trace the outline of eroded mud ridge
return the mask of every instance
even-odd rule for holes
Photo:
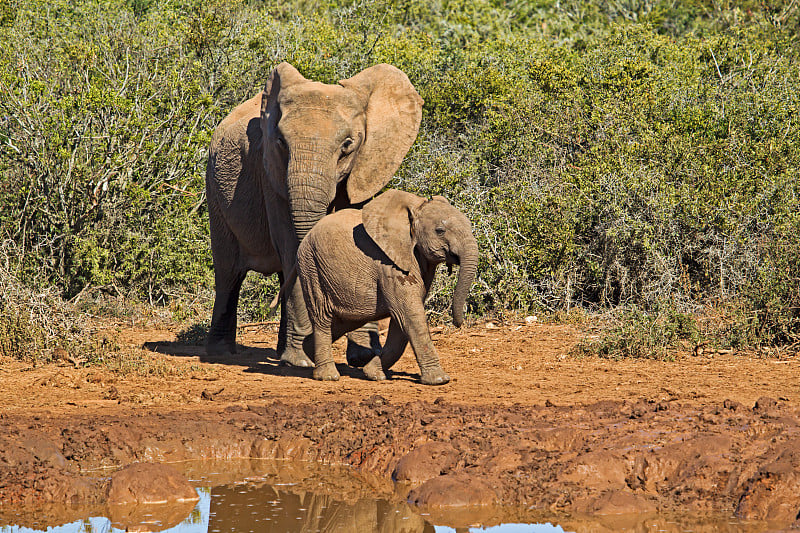
[[[88,468],[125,465],[137,461],[165,462],[204,458],[226,459],[240,457],[281,458],[347,464],[380,480],[397,480],[396,494],[419,506],[435,508],[457,505],[520,504],[545,510],[606,514],[653,511],[722,510],[750,519],[769,519],[800,526],[800,409],[787,402],[764,398],[749,407],[729,400],[717,405],[699,405],[686,401],[601,402],[586,406],[520,406],[498,407],[457,405],[445,401],[393,403],[377,395],[355,404],[335,401],[315,405],[261,404],[229,406],[220,410],[176,411],[139,416],[135,413],[106,415],[5,415],[0,421],[0,515],[13,508],[65,501],[83,504],[103,501],[108,478],[85,474]]]

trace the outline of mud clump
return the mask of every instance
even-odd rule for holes
[[[745,519],[752,519],[786,521],[800,520],[800,438],[781,444],[782,450],[773,450],[771,454],[771,460],[759,468],[755,475],[748,482],[744,493],[739,500],[736,510],[736,516]]]
[[[458,507],[484,507],[496,503],[497,496],[493,490],[486,482],[463,475],[455,476],[451,474],[430,479],[409,493],[408,500],[415,505],[424,508],[432,508],[436,509]]]
[[[159,531],[179,525],[192,511],[199,497],[197,492],[185,476],[169,465],[150,463],[133,463],[113,473],[109,482],[106,504],[112,525],[126,531]]]
[[[609,490],[596,497],[580,500],[574,503],[572,508],[575,512],[579,513],[595,515],[624,515],[650,513],[657,511],[656,505],[641,494],[635,493],[629,490],[621,489],[623,490]]]
[[[617,489],[626,488],[629,468],[629,462],[619,454],[606,450],[587,452],[575,459],[560,479],[565,482],[582,485],[599,490],[612,488]]]
[[[451,445],[439,442],[430,442],[416,448],[398,461],[393,473],[393,479],[398,482],[421,483],[440,475],[455,463],[458,453]]]
[[[144,463],[135,463],[119,470],[112,475],[109,485],[107,499],[108,505],[125,505],[140,504],[145,505],[166,503],[172,501],[186,501],[194,502],[200,499],[196,491],[185,477],[172,466],[162,464]]]

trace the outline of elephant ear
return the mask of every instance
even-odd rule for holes
[[[412,221],[416,211],[426,200],[413,194],[393,189],[389,189],[372,200],[362,208],[362,217],[363,225],[366,232],[396,266],[406,273],[410,272],[415,260],[413,251],[415,240],[412,234]]]
[[[360,203],[375,195],[392,177],[416,138],[421,121],[423,101],[405,74],[397,68],[387,64],[378,64],[365,70],[353,77],[338,82],[344,87],[359,92],[367,99],[366,114],[366,131],[364,140],[347,182],[347,191],[351,203]]]
[[[264,90],[262,94],[261,111],[262,125],[267,121],[270,115],[278,118],[274,112],[277,108],[278,102],[278,96],[282,89],[294,84],[309,81],[294,67],[286,62],[282,62],[274,68],[267,82]]]

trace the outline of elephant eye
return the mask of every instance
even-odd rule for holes
[[[435,231],[438,236],[441,236],[445,234],[445,228],[441,226],[435,228]]]
[[[343,154],[348,154],[352,152],[355,146],[353,139],[348,137],[349,138],[346,138],[342,144],[342,150]]]
[[[287,148],[287,144],[285,140],[282,136],[281,137],[280,135],[276,137],[276,142],[281,148],[285,149]]]

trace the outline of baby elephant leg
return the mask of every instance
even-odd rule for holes
[[[364,373],[368,379],[375,381],[381,381],[386,380],[386,376],[382,368],[380,356],[375,355],[363,368]]]
[[[332,356],[331,349],[332,338],[330,324],[320,324],[314,323],[313,326],[314,351],[315,355],[315,366],[313,372],[313,376],[315,380],[332,381],[339,380],[340,376],[337,370]]]
[[[386,341],[383,347],[380,358],[382,367],[384,371],[388,371],[397,362],[404,352],[408,342],[408,338],[396,320],[392,318],[389,324]]]
[[[379,337],[379,330],[377,322],[370,322],[354,331],[347,333],[347,341],[346,358],[348,365],[355,367],[361,367],[370,362],[375,356],[380,354],[381,348]]]
[[[428,385],[442,385],[450,382],[450,377],[442,368],[439,361],[438,354],[432,342],[425,318],[424,308],[420,300],[417,306],[412,307],[413,312],[409,312],[405,315],[399,315],[402,327],[410,342],[415,353],[416,359],[421,372],[421,383]]]
[[[363,327],[363,322],[354,322],[344,321],[334,318],[331,330],[333,342],[347,332],[362,331],[369,331],[370,324],[375,325],[375,342],[380,346],[377,338],[378,330],[375,321]],[[387,379],[382,369],[379,354],[380,353],[376,352],[365,358],[357,366],[362,367],[367,378],[374,381],[381,381]],[[355,367],[349,356],[348,350],[348,364]],[[350,338],[348,334],[348,345],[349,347]]]
[[[408,342],[408,339],[396,321],[393,318],[390,322],[386,341],[382,349],[380,357],[376,356],[364,367],[364,371],[368,378],[374,380],[378,381],[386,379],[386,373],[397,362],[403,353]]]

